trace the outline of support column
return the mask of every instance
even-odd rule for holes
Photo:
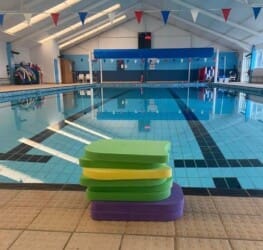
[[[99,63],[100,61],[100,82],[103,83],[103,70],[102,63],[102,59],[100,59]]]
[[[90,80],[90,84],[94,83],[93,82],[93,76],[92,61],[92,54],[93,53],[89,52],[89,59],[88,57],[89,61],[89,68]]]
[[[188,82],[192,81],[191,80],[191,59],[189,58],[188,72]]]
[[[9,71],[9,77],[10,83],[14,84],[14,72],[15,70],[13,62],[12,46],[11,42],[7,42],[6,45],[6,50],[8,63]]]
[[[218,82],[218,74],[219,60],[219,50],[217,47],[216,52],[215,67],[215,73],[214,82]]]

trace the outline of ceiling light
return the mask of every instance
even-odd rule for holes
[[[68,27],[47,37],[46,37],[43,39],[38,41],[38,42],[43,43],[51,39],[53,39],[61,36],[82,26],[82,24],[83,23],[79,22],[78,23],[71,25]],[[87,18],[86,17],[85,24],[86,24],[93,21],[94,20],[99,18],[112,12],[113,11],[118,10],[116,9],[120,8],[120,4],[116,4],[112,6],[99,12],[99,13],[93,15]]]
[[[37,23],[49,17],[51,13],[55,13],[60,12],[81,1],[82,0],[65,0],[65,1],[51,8],[44,11],[44,12],[32,17],[30,21],[30,25],[36,24]],[[8,34],[13,35],[18,32],[25,29],[29,26],[27,22],[25,21],[24,21],[4,31],[4,32]]]
[[[72,39],[67,42],[63,43],[59,45],[59,49],[61,49],[73,43],[80,41],[80,40],[89,36],[110,26],[123,20],[128,16],[125,15],[123,15],[119,17],[114,19],[113,21],[110,21],[99,26],[91,30],[84,33],[83,34]]]

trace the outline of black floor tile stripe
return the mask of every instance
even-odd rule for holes
[[[184,195],[208,196],[220,196],[243,197],[263,197],[263,190],[251,189],[246,190],[242,189],[228,189],[206,188],[200,188],[186,187],[182,187]],[[86,188],[77,184],[42,184],[32,183],[34,184],[28,183],[29,184],[23,183],[0,183],[0,189],[31,190],[36,190],[59,191],[83,191],[83,195],[85,195],[85,190]]]
[[[217,159],[213,160],[208,159],[200,160],[187,159],[183,160],[174,160],[174,167],[178,168],[182,168],[184,167],[189,168],[200,167],[198,168],[207,167],[212,168],[221,167],[263,167],[263,164],[257,159],[246,159],[246,161],[247,165],[243,164],[243,166],[239,163],[240,160],[233,159],[229,159],[219,160]]]

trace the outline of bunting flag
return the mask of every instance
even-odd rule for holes
[[[165,24],[167,23],[170,12],[171,11],[164,10],[162,11],[161,12],[163,19],[163,20]]]
[[[191,13],[194,23],[196,22],[199,12],[199,10],[197,9],[191,9]]]
[[[112,12],[108,14],[109,19],[111,23],[113,22],[115,15],[116,14]]]
[[[24,13],[24,16],[25,20],[29,26],[31,20],[32,14],[33,13]]]
[[[51,13],[51,15],[53,22],[55,25],[56,26],[57,26],[59,17],[59,13]]]
[[[86,12],[80,12],[78,13],[81,21],[82,25],[84,25],[86,17],[88,13]]]
[[[226,8],[222,9],[222,12],[225,20],[226,22],[228,18],[231,11],[231,8]]]
[[[0,13],[0,26],[3,26],[4,18],[4,14],[2,13]]]
[[[261,7],[253,7],[253,11],[255,19],[257,19],[258,16],[261,10]]]
[[[143,11],[135,11],[134,13],[136,17],[138,23],[140,23],[143,15]]]

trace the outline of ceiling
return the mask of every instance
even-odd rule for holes
[[[207,1],[201,0],[163,0],[159,1],[145,0],[121,0],[117,1],[113,0],[73,0],[77,2],[71,6],[64,4],[67,8],[59,12],[60,14],[57,27],[55,26],[47,10],[65,1],[60,0],[9,0],[0,2],[0,12],[5,13],[3,26],[0,29],[0,41],[9,41],[15,44],[27,47],[31,47],[37,45],[40,40],[67,28],[71,26],[71,30],[60,36],[55,38],[59,44],[71,41],[77,36],[99,27],[107,23],[103,29],[98,29],[95,33],[91,32],[89,36],[82,39],[82,41],[89,39],[100,33],[122,24],[135,18],[134,13],[135,9],[144,11],[144,15],[148,15],[162,21],[161,10],[170,10],[168,24],[176,27],[233,50],[239,50],[250,51],[253,45],[263,46],[263,10],[255,20],[252,7],[263,7],[263,0],[211,0]],[[24,13],[31,13],[33,17],[40,13],[45,13],[47,18],[33,25],[26,25],[26,28],[13,34],[7,34],[6,30],[22,22],[25,22]],[[101,13],[106,9],[117,4],[121,4],[119,8],[113,11],[114,15],[109,16],[107,13],[93,20],[89,20],[85,25],[81,25],[78,12],[89,12],[86,20],[96,14]],[[231,12],[227,21],[225,21],[221,10],[223,8],[231,8]],[[192,9],[198,9],[199,14],[195,23],[191,14]],[[115,19],[120,17],[125,14],[126,18],[115,23]],[[65,47],[77,45],[80,41],[77,41],[72,44]],[[73,30],[75,24],[79,25]]]

